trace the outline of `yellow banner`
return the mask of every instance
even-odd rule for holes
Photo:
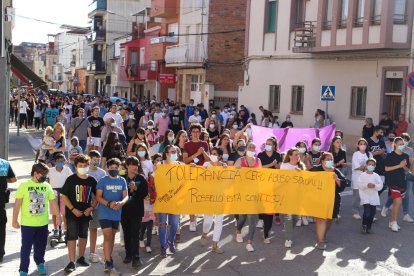
[[[160,165],[155,172],[155,181],[157,197],[153,212],[159,213],[182,214],[248,214],[273,213],[292,214],[322,218],[331,218],[333,213],[335,186],[333,173],[323,172],[304,172],[292,170],[284,170],[249,168],[236,169],[235,167],[204,167],[184,165]]]

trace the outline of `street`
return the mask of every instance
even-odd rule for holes
[[[284,249],[283,227],[273,224],[270,244],[263,244],[261,229],[256,229],[254,242],[255,252],[251,253],[247,252],[244,244],[236,244],[234,221],[232,216],[226,216],[221,240],[219,244],[224,251],[222,255],[211,253],[208,247],[202,247],[199,242],[203,219],[198,219],[197,233],[188,232],[188,216],[182,219],[181,237],[182,243],[178,243],[178,252],[162,260],[159,256],[159,245],[158,238],[154,236],[151,255],[141,250],[142,268],[137,272],[128,265],[123,264],[124,251],[119,241],[119,234],[117,235],[115,251],[113,255],[116,275],[160,275],[164,274],[185,275],[196,273],[202,275],[254,275],[409,275],[414,275],[412,268],[414,261],[412,251],[414,241],[411,237],[414,230],[414,224],[400,222],[401,230],[396,234],[388,228],[388,219],[377,214],[378,221],[373,226],[373,234],[363,235],[359,232],[360,222],[351,218],[351,194],[348,190],[343,193],[341,220],[334,224],[328,236],[327,248],[324,252],[314,249],[314,225],[296,227],[294,231],[294,243],[292,248],[288,250]],[[33,158],[32,145],[36,144],[39,133],[30,133],[24,130],[18,138],[16,134],[16,129],[12,127],[10,133],[10,160],[19,180],[18,183],[29,176]],[[8,219],[6,249],[6,255],[0,269],[1,275],[18,275],[20,243],[20,231],[11,227],[12,203],[7,205]],[[49,275],[64,275],[63,269],[67,262],[67,249],[63,244],[54,249],[48,248],[45,259]],[[79,268],[71,275],[100,275],[104,273],[102,264],[98,263],[86,268]],[[98,231],[98,252],[102,257],[102,233]],[[30,266],[31,275],[36,275],[33,260]],[[15,190],[18,184],[11,184],[10,188]],[[247,232],[244,227],[243,235]]]

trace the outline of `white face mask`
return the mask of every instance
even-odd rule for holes
[[[210,155],[210,160],[214,163],[218,162],[218,156],[214,155]]]
[[[152,125],[148,125],[147,128],[151,130],[152,128],[153,130],[153,126]]]
[[[358,146],[361,151],[365,151],[367,147],[366,145],[360,145]]]
[[[306,153],[307,149],[303,147],[301,147],[298,149],[301,154],[302,154]]]
[[[89,169],[90,168],[77,168],[77,173],[79,173],[81,175],[86,175],[88,173]]]
[[[172,136],[168,136],[168,141],[173,142],[175,138]]]
[[[112,127],[116,127],[117,126],[116,123],[112,123],[111,125]]]
[[[312,147],[313,151],[318,152],[319,152],[320,148],[320,146],[315,145]]]
[[[215,128],[215,124],[210,124],[210,128],[212,129]]]
[[[254,157],[255,156],[255,152],[253,151],[246,151],[246,156],[250,157]]]
[[[149,112],[145,112],[145,114],[147,117],[150,113]]]
[[[269,151],[273,151],[273,147],[270,145],[266,145],[265,148],[265,150],[271,152]]]
[[[134,115],[129,115],[129,119],[134,119]]]

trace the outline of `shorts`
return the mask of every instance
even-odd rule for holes
[[[111,228],[117,230],[118,230],[119,226],[119,221],[115,221],[104,219],[103,220],[99,220],[99,224],[100,222],[101,229]]]
[[[98,209],[94,209],[92,212],[92,218],[94,218],[90,221],[89,226],[90,229],[98,229],[100,226],[98,217],[99,217]]]
[[[392,200],[400,198],[405,199],[406,189],[401,187],[390,186],[389,190]]]
[[[77,240],[78,238],[87,239],[88,236],[89,220],[85,219],[74,218],[70,217],[72,218],[67,218],[67,235],[66,233],[67,240],[71,241],[73,240]]]
[[[92,145],[96,147],[101,147],[101,138],[99,137],[92,137],[90,140],[88,137],[87,141],[87,145],[91,145],[92,147]]]

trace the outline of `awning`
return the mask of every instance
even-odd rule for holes
[[[31,84],[33,88],[37,88],[43,90],[43,91],[47,91],[47,85],[45,81],[36,74],[20,60],[13,54],[11,54],[11,69],[14,74],[23,82],[28,85]]]

